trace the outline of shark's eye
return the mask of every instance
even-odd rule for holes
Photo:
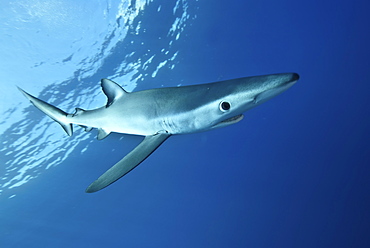
[[[231,106],[229,102],[223,101],[222,101],[219,106],[219,107],[222,112],[226,112],[230,110]]]

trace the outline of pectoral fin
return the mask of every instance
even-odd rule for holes
[[[129,172],[137,166],[143,161],[161,145],[171,134],[157,134],[150,136],[146,136],[142,142],[138,146],[112,167],[108,170],[89,186],[86,190],[87,193],[92,193],[100,190],[106,187],[114,182]]]

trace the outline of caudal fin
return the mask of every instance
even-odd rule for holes
[[[23,94],[26,98],[30,100],[30,102],[34,105],[40,110],[54,120],[60,124],[65,131],[71,137],[73,133],[72,124],[68,122],[67,117],[68,113],[67,113],[56,107],[33,96],[18,87],[18,88]]]

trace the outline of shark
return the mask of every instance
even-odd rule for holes
[[[96,109],[86,110],[77,107],[72,115],[30,94],[18,87],[25,97],[36,107],[59,124],[70,137],[73,133],[73,124],[83,127],[86,131],[90,131],[94,128],[98,129],[97,139],[101,140],[107,137],[111,132],[144,136],[143,140],[130,152],[88,186],[86,190],[87,193],[97,192],[113,183],[131,171],[149,156],[166,140],[173,135],[201,132],[228,126],[243,120],[243,113],[261,104],[285,91],[297,82],[299,78],[298,73],[280,73],[276,74],[239,78],[203,84],[184,86],[157,88],[134,92],[127,92],[118,84],[108,79],[101,79],[101,88],[107,98],[106,105]]]

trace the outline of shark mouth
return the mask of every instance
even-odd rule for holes
[[[237,115],[222,121],[213,126],[212,128],[218,128],[230,125],[238,122],[242,120],[244,116],[241,114],[239,115]]]
[[[227,119],[219,123],[220,124],[233,124],[238,122],[242,120],[244,116],[241,114],[239,115],[237,115]]]

